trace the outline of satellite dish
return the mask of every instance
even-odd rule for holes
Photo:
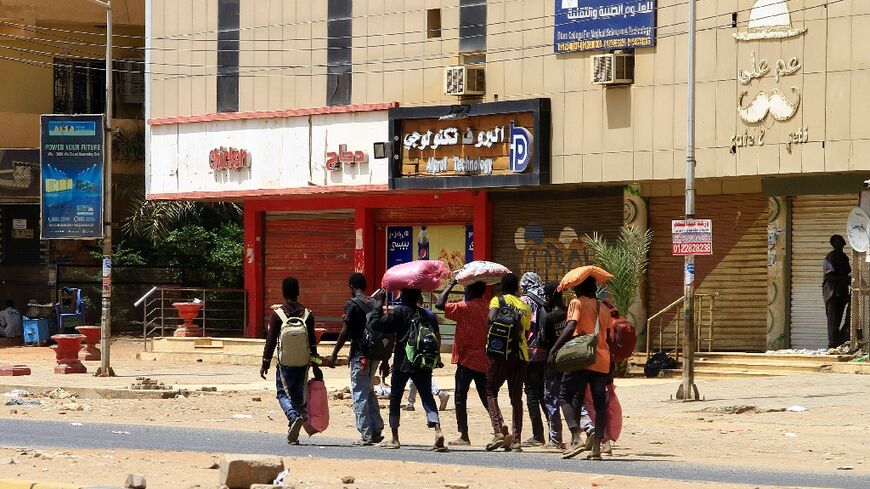
[[[870,218],[865,211],[855,206],[850,213],[847,222],[847,235],[849,243],[852,249],[858,252],[867,252],[870,247]]]

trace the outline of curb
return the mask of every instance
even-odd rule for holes
[[[114,486],[102,486],[98,487],[92,486],[84,486],[77,484],[53,482],[46,482],[23,480],[0,479],[0,489],[121,489],[120,487]]]
[[[2,383],[0,386],[0,391],[5,392],[17,389],[32,392],[46,390],[50,390],[56,387],[61,387],[65,391],[81,399],[170,399],[175,397],[182,391],[177,389],[169,390],[136,390],[121,388],[100,388],[80,387],[52,386],[17,384],[8,384]],[[4,489],[4,486],[0,485],[0,489]]]

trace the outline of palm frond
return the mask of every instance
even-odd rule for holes
[[[648,255],[652,240],[652,234],[650,230],[642,231],[634,227],[623,226],[620,231],[620,235],[614,244],[610,244],[598,233],[584,236],[584,241],[594,263],[611,273],[614,277],[607,285],[607,291],[616,307],[622,314],[627,315],[635,299],[638,290],[647,270],[649,260]]]

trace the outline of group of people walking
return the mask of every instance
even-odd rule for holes
[[[612,382],[607,333],[611,326],[611,311],[597,299],[598,285],[592,276],[573,288],[576,297],[567,306],[555,283],[544,283],[536,273],[527,273],[521,278],[511,272],[500,279],[500,294],[487,302],[487,284],[481,281],[464,286],[464,300],[455,302],[447,300],[458,283],[453,278],[437,299],[435,307],[456,323],[452,359],[456,366],[454,399],[458,437],[448,445],[465,446],[472,444],[468,423],[468,395],[472,382],[492,424],[493,435],[485,450],[521,451],[523,447],[538,446],[562,450],[564,459],[589,450],[589,459],[600,461],[606,422],[606,386]],[[288,277],[282,284],[285,301],[271,318],[261,371],[264,379],[289,316],[295,316],[301,329],[306,329],[315,376],[320,375],[317,363],[334,368],[341,348],[350,340],[349,360],[351,391],[359,445],[396,449],[401,446],[399,434],[403,394],[410,381],[416,388],[425,411],[427,426],[435,431],[433,451],[446,451],[447,447],[433,388],[433,369],[440,367],[440,328],[433,312],[423,307],[421,289],[402,289],[397,306],[385,308],[386,293],[381,289],[368,297],[366,277],[356,272],[348,280],[350,298],[345,305],[343,328],[331,356],[321,359],[316,354],[313,314],[298,303],[299,288],[297,280]],[[305,401],[303,388],[309,367],[289,367],[278,364],[276,375],[277,398],[289,421],[288,443],[298,443]],[[560,373],[555,369],[556,352],[575,335],[597,335],[595,362],[582,370]],[[492,355],[489,333],[493,323],[504,322],[505,314],[517,323],[504,344],[504,355]],[[385,427],[374,386],[378,372],[383,380],[391,375],[388,418],[389,436],[384,435]],[[511,406],[511,422],[508,428],[498,402],[499,392],[506,384]],[[532,427],[532,436],[523,442],[524,392]],[[588,385],[596,414],[593,425],[583,408]],[[563,445],[562,418],[570,431],[570,441]],[[385,345],[390,354],[376,351]]]

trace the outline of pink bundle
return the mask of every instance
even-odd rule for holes
[[[329,425],[329,417],[328,394],[323,380],[316,379],[308,380],[308,403],[306,409],[306,421],[303,427],[309,436],[325,431]]]
[[[612,383],[607,386],[607,408],[605,432],[603,440],[618,441],[622,430],[622,412],[621,405],[616,394],[615,385]],[[592,398],[591,389],[587,386],[585,405],[593,424],[595,423],[596,415]]]
[[[500,264],[488,261],[474,261],[467,264],[456,273],[456,280],[465,287],[475,282],[481,281],[491,285],[500,281],[502,277],[511,272],[508,268]]]
[[[382,287],[387,290],[394,291],[409,288],[430,292],[440,288],[444,281],[451,273],[449,269],[441,260],[418,260],[394,266],[385,273],[382,282]]]

